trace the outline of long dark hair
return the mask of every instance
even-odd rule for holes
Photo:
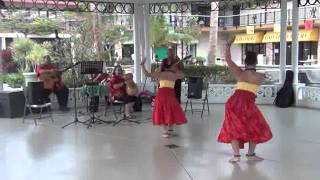
[[[168,64],[168,58],[167,58],[163,60],[161,64],[161,72],[165,71],[165,69],[169,69],[173,64]]]
[[[116,65],[113,70],[112,75],[117,75],[114,73],[118,70],[116,69],[120,69],[119,68],[123,71],[122,67],[120,65]]]
[[[249,51],[247,52],[246,53],[246,57],[244,61],[245,63],[245,65],[256,65],[257,63],[257,53]]]

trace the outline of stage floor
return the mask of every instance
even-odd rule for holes
[[[247,162],[244,157],[239,164],[233,165],[227,162],[233,153],[229,145],[217,143],[216,139],[223,121],[223,105],[211,105],[211,112],[209,116],[205,113],[204,118],[200,119],[200,113],[193,114],[187,113],[189,123],[177,128],[179,136],[169,139],[162,139],[160,129],[152,125],[151,118],[151,108],[144,107],[144,112],[136,114],[142,123],[138,125],[126,123],[122,123],[115,127],[108,125],[95,125],[89,129],[80,124],[70,126],[64,129],[60,127],[73,120],[73,111],[66,113],[54,113],[55,122],[53,124],[47,119],[42,119],[38,126],[34,126],[33,121],[28,119],[23,125],[20,118],[14,119],[0,119],[0,180],[7,180],[193,180],[225,180],[229,179],[240,180],[317,180],[320,176],[320,111],[300,108],[279,109],[272,106],[260,106],[263,113],[267,118],[273,131],[274,137],[269,143],[258,146],[257,154],[265,158],[264,161],[255,163]],[[80,120],[86,119],[88,116],[80,116]],[[242,156],[247,152],[242,151]]]

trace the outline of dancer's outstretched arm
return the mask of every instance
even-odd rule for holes
[[[236,65],[233,61],[231,57],[231,54],[230,49],[232,44],[234,40],[233,38],[232,40],[227,43],[226,53],[225,56],[227,64],[228,64],[229,70],[234,77],[237,78],[239,77],[242,72],[241,68]]]
[[[160,72],[150,72],[146,69],[145,65],[146,59],[145,57],[142,62],[140,64],[142,67],[143,71],[145,75],[145,76],[155,78],[155,79],[159,78],[160,74]]]

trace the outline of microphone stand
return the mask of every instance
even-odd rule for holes
[[[72,124],[75,124],[80,123],[84,125],[87,125],[84,122],[80,121],[79,122],[77,108],[76,98],[77,100],[76,93],[76,77],[75,66],[76,66],[80,63],[78,62],[76,63],[72,66],[71,65],[72,70],[73,82],[73,89],[74,105],[74,121],[71,122],[63,126],[62,128],[64,128]]]

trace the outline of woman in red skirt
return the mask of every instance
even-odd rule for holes
[[[170,69],[166,71],[160,72],[150,72],[145,68],[144,64],[146,60],[145,58],[141,63],[144,73],[147,77],[151,77],[159,80],[160,85],[154,102],[153,115],[153,124],[158,125],[163,127],[163,137],[168,138],[174,135],[173,130],[173,125],[178,125],[185,124],[187,121],[184,113],[178,101],[175,96],[175,92],[174,87],[176,79],[183,79],[183,73],[173,66],[171,70]]]
[[[232,60],[230,50],[231,43],[227,43],[226,60],[230,71],[237,81],[237,87],[234,94],[229,98],[225,106],[225,117],[221,131],[218,137],[218,141],[224,143],[231,143],[234,155],[228,162],[235,163],[240,161],[240,155],[239,148],[244,149],[244,143],[249,143],[249,148],[246,156],[248,160],[260,161],[264,159],[255,155],[256,144],[262,143],[266,142],[272,138],[272,133],[268,124],[255,103],[256,94],[261,83],[264,79],[265,75],[261,73],[257,73],[255,67],[257,63],[257,54],[253,52],[247,52],[245,60],[245,70],[243,70],[236,65]]]

